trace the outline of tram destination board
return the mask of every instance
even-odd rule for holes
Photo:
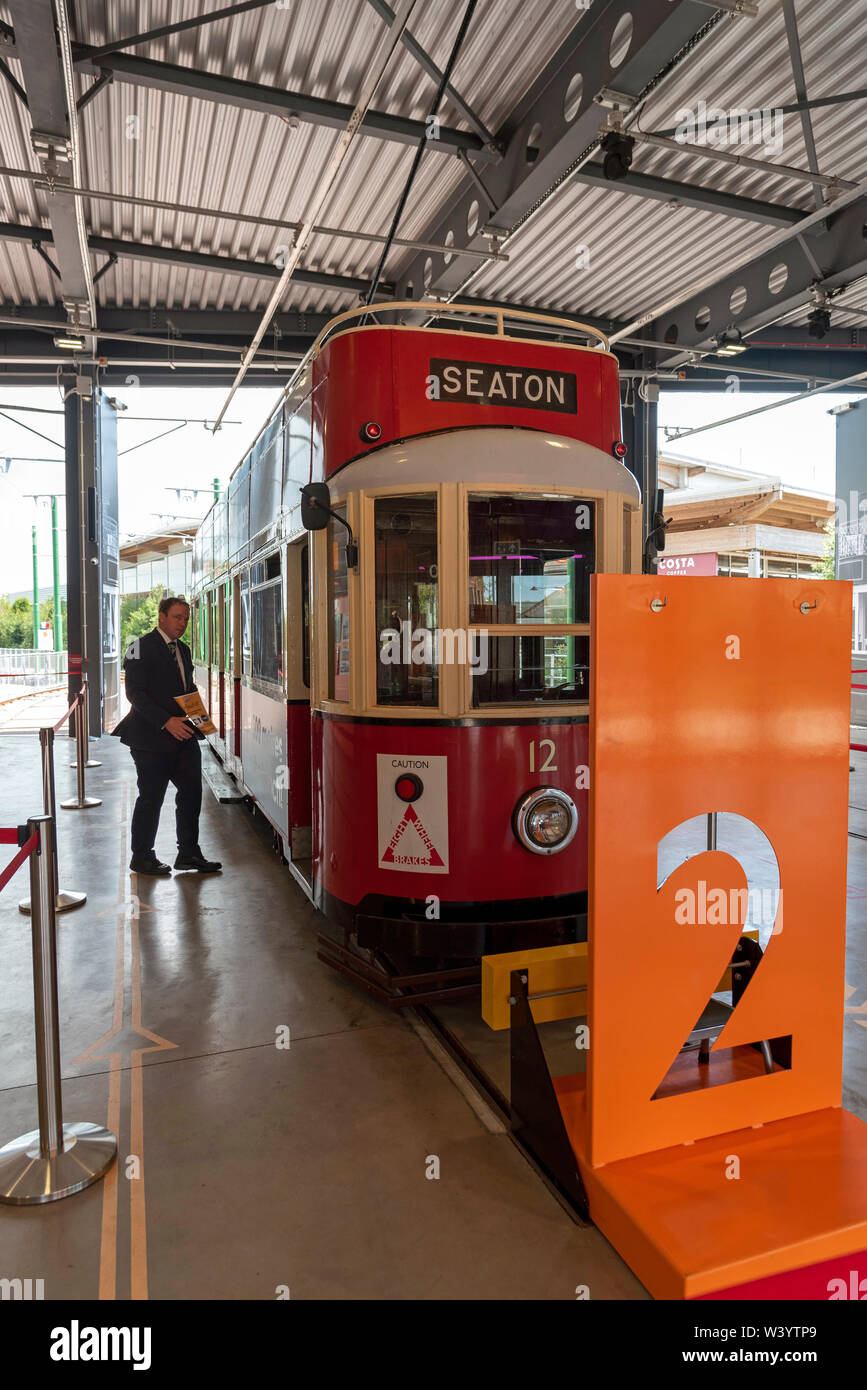
[[[430,381],[438,389],[429,392],[433,400],[472,404],[496,405],[576,414],[577,410],[577,376],[572,373],[485,362],[430,358]]]

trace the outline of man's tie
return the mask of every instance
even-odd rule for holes
[[[183,690],[186,691],[186,675],[178,649],[178,643],[171,640],[168,644],[168,648],[170,652],[175,659],[179,669]]]

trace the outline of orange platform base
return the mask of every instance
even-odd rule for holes
[[[588,1196],[590,1217],[656,1299],[690,1299],[863,1250],[867,1247],[867,1125],[845,1109],[826,1109],[591,1168],[586,1155],[587,1114],[583,1074],[554,1080],[555,1090]]]

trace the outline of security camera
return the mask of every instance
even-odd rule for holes
[[[618,131],[609,131],[605,136],[601,145],[603,156],[603,174],[608,181],[620,181],[626,178],[632,162],[635,139]]]

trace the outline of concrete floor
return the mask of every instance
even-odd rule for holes
[[[585,1283],[594,1299],[645,1299],[646,1292],[597,1230],[574,1224],[489,1114],[470,1104],[406,1020],[376,1003],[315,958],[317,915],[269,848],[269,832],[241,805],[222,805],[205,789],[202,846],[227,864],[222,876],[133,880],[126,866],[134,784],[131,758],[115,739],[90,745],[103,765],[88,774],[88,791],[104,804],[86,812],[59,812],[61,886],[88,891],[87,906],[58,920],[58,946],[65,1117],[107,1123],[118,1133],[121,1160],[104,1182],[54,1205],[25,1209],[0,1206],[0,1277],[42,1278],[47,1299],[274,1299],[284,1287],[297,1299],[566,1299]],[[29,920],[16,910],[28,883],[22,872],[0,897],[0,943],[4,981],[0,1005],[0,1145],[36,1125]],[[867,839],[850,838],[844,1104],[867,1119]],[[0,825],[39,811],[38,745],[34,734],[1,737]],[[508,1090],[507,1039],[484,1028],[473,1001],[447,1009],[449,1025],[481,1056],[502,1090]],[[867,836],[867,754],[853,754],[851,830]],[[73,793],[70,744],[57,740],[57,801]],[[570,1048],[573,1024],[546,1026],[552,1071]],[[169,799],[156,849],[173,858],[173,813]],[[439,1159],[439,1180],[424,1177],[432,1155]],[[288,1028],[290,1047],[274,1046]]]
[[[58,919],[64,1116],[108,1124],[118,1135],[121,1160],[105,1181],[55,1204],[31,1208],[0,1207],[0,1277],[43,1278],[46,1299],[273,1299],[286,1286],[294,1299],[574,1299],[577,1285],[588,1285],[593,1298],[644,1299],[646,1292],[597,1230],[575,1225],[492,1118],[481,1118],[404,1019],[368,998],[315,958],[316,915],[243,805],[221,805],[205,790],[202,847],[227,865],[223,875],[134,881],[126,868],[134,783],[130,755],[116,740],[105,738],[90,747],[103,764],[88,774],[88,793],[104,799],[97,809],[59,813],[60,886],[88,891],[87,906]],[[16,910],[28,882],[21,874],[0,896],[0,940],[4,985],[0,1002],[0,1145],[36,1126],[29,920]],[[10,825],[41,808],[37,737],[10,733],[1,740],[0,825]],[[58,740],[56,760],[58,802],[74,791],[66,740]],[[170,800],[156,846],[164,859],[174,855]],[[439,1159],[440,1179],[425,1178],[431,1155]],[[274,1046],[287,1027],[290,1047]]]

